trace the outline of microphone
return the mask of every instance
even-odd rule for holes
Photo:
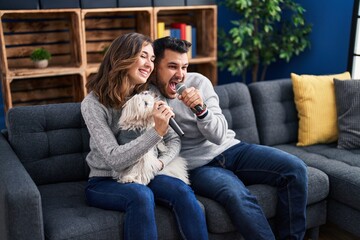
[[[175,89],[176,87],[176,92],[180,95],[182,95],[182,93],[186,88],[185,84],[181,83],[177,83]],[[204,110],[202,106],[200,105],[196,105],[193,110],[194,110],[196,114],[202,113]]]
[[[177,123],[174,118],[171,117],[169,120],[169,124],[172,129],[181,137],[184,136],[184,133]]]
[[[169,120],[169,124],[172,129],[181,137],[184,136],[184,133],[177,123],[173,117],[172,116]]]

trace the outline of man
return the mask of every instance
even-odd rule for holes
[[[175,114],[175,119],[185,133],[181,140],[182,144],[180,155],[187,160],[190,171],[191,186],[197,194],[213,199],[224,206],[237,230],[247,239],[260,239],[269,240],[275,238],[266,218],[255,197],[250,193],[245,184],[266,184],[277,187],[278,198],[277,211],[278,238],[283,239],[303,239],[306,229],[307,170],[304,162],[294,156],[274,148],[241,142],[235,138],[235,133],[228,128],[228,124],[219,106],[219,99],[210,82],[206,77],[196,73],[186,73],[189,63],[187,53],[191,44],[187,41],[167,37],[154,40],[155,66],[151,81],[168,100],[168,104],[172,107]],[[175,85],[181,82],[185,84],[186,89],[182,91],[178,99]]]

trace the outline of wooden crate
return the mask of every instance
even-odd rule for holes
[[[208,77],[215,86],[217,83],[217,5],[203,5],[201,6],[185,6],[180,8],[178,7],[154,7],[154,26],[156,26],[158,22],[164,22],[166,27],[169,28],[172,23],[184,23],[192,26],[196,28],[196,51],[197,53],[195,57],[190,59],[189,62],[191,67],[189,70],[197,71]],[[155,27],[153,36],[154,40],[157,36],[157,28]]]
[[[200,73],[208,78],[214,86],[217,84],[217,66],[216,62],[212,61],[208,61],[210,62],[201,62],[191,63],[188,68],[188,72],[195,72]],[[190,62],[192,61],[191,59]]]
[[[46,49],[52,54],[52,58],[49,63],[50,71],[52,67],[79,67],[84,63],[81,51],[81,34],[80,30],[81,26],[80,10],[64,10],[48,10],[0,11],[1,33],[1,43],[3,48],[2,59],[2,70],[11,75],[16,76],[13,71],[20,72],[27,72],[33,68],[33,64],[29,57],[31,53],[35,48],[42,47]]]
[[[138,8],[124,8],[102,9],[82,9],[82,16],[84,43],[87,65],[87,73],[90,74],[97,71],[99,65],[102,60],[105,51],[114,39],[123,34],[130,32],[138,32],[152,37],[153,29],[152,13],[153,11],[151,7],[142,7]]]
[[[68,101],[80,101],[80,97],[84,97],[84,71],[85,58],[82,51],[81,18],[80,9],[54,9],[52,10],[12,10],[0,11],[1,74],[2,90],[3,94],[5,111],[13,106]],[[35,68],[29,56],[34,49],[41,47],[47,49],[52,55],[48,68],[40,69]],[[81,76],[80,79],[73,83],[73,87],[77,92],[69,92],[69,88],[65,91],[62,85],[66,78],[71,75]],[[44,87],[46,82],[51,82],[53,88]],[[52,80],[43,82],[47,78]]]
[[[138,32],[155,38],[157,22],[162,21],[168,24],[175,22],[184,22],[197,27],[197,57],[190,59],[190,70],[197,71],[205,75],[216,85],[217,81],[217,5],[203,5],[201,6],[162,7],[148,7],[81,9],[15,10],[0,10],[0,44],[1,49],[0,56],[0,74],[5,110],[6,111],[13,106],[72,101],[81,101],[86,94],[85,81],[96,72],[103,57],[103,51],[119,35],[129,32]],[[53,54],[47,69],[35,69],[29,57],[32,50],[38,47],[43,47]]]
[[[11,94],[10,105],[12,107],[17,106],[34,105],[55,103],[72,102],[80,102],[84,98],[85,94],[83,90],[84,86],[84,81],[85,77],[80,74],[72,74],[74,75],[51,76],[36,78],[28,78],[18,79],[11,82],[9,86],[9,90]]]

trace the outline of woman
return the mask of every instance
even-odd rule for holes
[[[90,169],[89,180],[86,189],[86,198],[89,205],[100,208],[125,212],[124,239],[157,239],[157,229],[155,219],[155,201],[171,208],[175,216],[180,233],[184,239],[208,239],[205,218],[191,188],[180,180],[164,175],[157,175],[147,186],[135,183],[120,183],[112,178],[112,170],[119,172],[134,164],[144,154],[163,140],[170,151],[165,156],[159,156],[158,172],[180,152],[180,141],[177,135],[172,131],[168,131],[169,119],[175,115],[170,108],[162,101],[158,101],[154,104],[153,115],[155,126],[132,141],[119,146],[117,139],[122,138],[118,124],[121,113],[121,108],[128,99],[135,94],[147,89],[147,80],[153,70],[155,58],[151,39],[141,34],[135,33],[130,33],[121,36],[113,41],[106,53],[96,76],[88,81],[87,88],[89,93],[81,103],[81,111],[90,134],[90,151],[86,159]]]

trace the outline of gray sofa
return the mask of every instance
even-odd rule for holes
[[[329,176],[330,190],[327,200],[327,220],[359,237],[360,235],[360,149],[346,150],[337,148],[337,143],[325,144],[320,144],[303,147],[297,147],[296,145],[298,134],[298,120],[292,87],[292,83],[290,79],[281,79],[274,81],[269,81],[250,84],[249,87],[255,112],[259,135],[261,144],[273,146],[300,157],[308,165],[324,172]]]
[[[0,239],[6,240],[29,239],[95,239],[122,239],[123,229],[124,213],[99,209],[87,206],[84,197],[84,189],[89,171],[85,158],[89,150],[89,135],[81,115],[79,102],[38,106],[17,107],[9,110],[7,114],[7,127],[0,135]],[[309,165],[309,189],[307,209],[307,222],[308,236],[317,240],[319,227],[326,222],[327,208],[329,212],[328,218],[335,220],[335,215],[343,217],[343,221],[351,222],[347,216],[356,217],[359,223],[359,212],[355,210],[359,204],[359,194],[354,187],[349,192],[347,178],[344,168],[350,164],[350,158],[343,162],[330,159],[343,155],[330,146],[316,146],[308,148],[298,148],[294,146],[296,135],[296,112],[291,101],[291,90],[286,83],[261,83],[252,85],[248,88],[245,84],[237,83],[215,86],[220,98],[220,104],[231,128],[235,130],[238,138],[248,142],[272,145],[298,155]],[[241,239],[241,235],[237,233],[224,209],[217,203],[201,196],[197,196],[206,216],[210,239]],[[248,187],[257,198],[273,228],[276,228],[275,218],[277,197],[275,188],[264,185],[252,185]],[[159,239],[180,239],[171,210],[156,205],[156,217],[159,235]],[[329,196],[329,176],[322,171],[329,173],[331,184]],[[327,162],[335,162],[332,169]],[[272,97],[273,103],[266,96]],[[270,105],[265,107],[267,100]],[[251,96],[254,102],[253,107]]]

